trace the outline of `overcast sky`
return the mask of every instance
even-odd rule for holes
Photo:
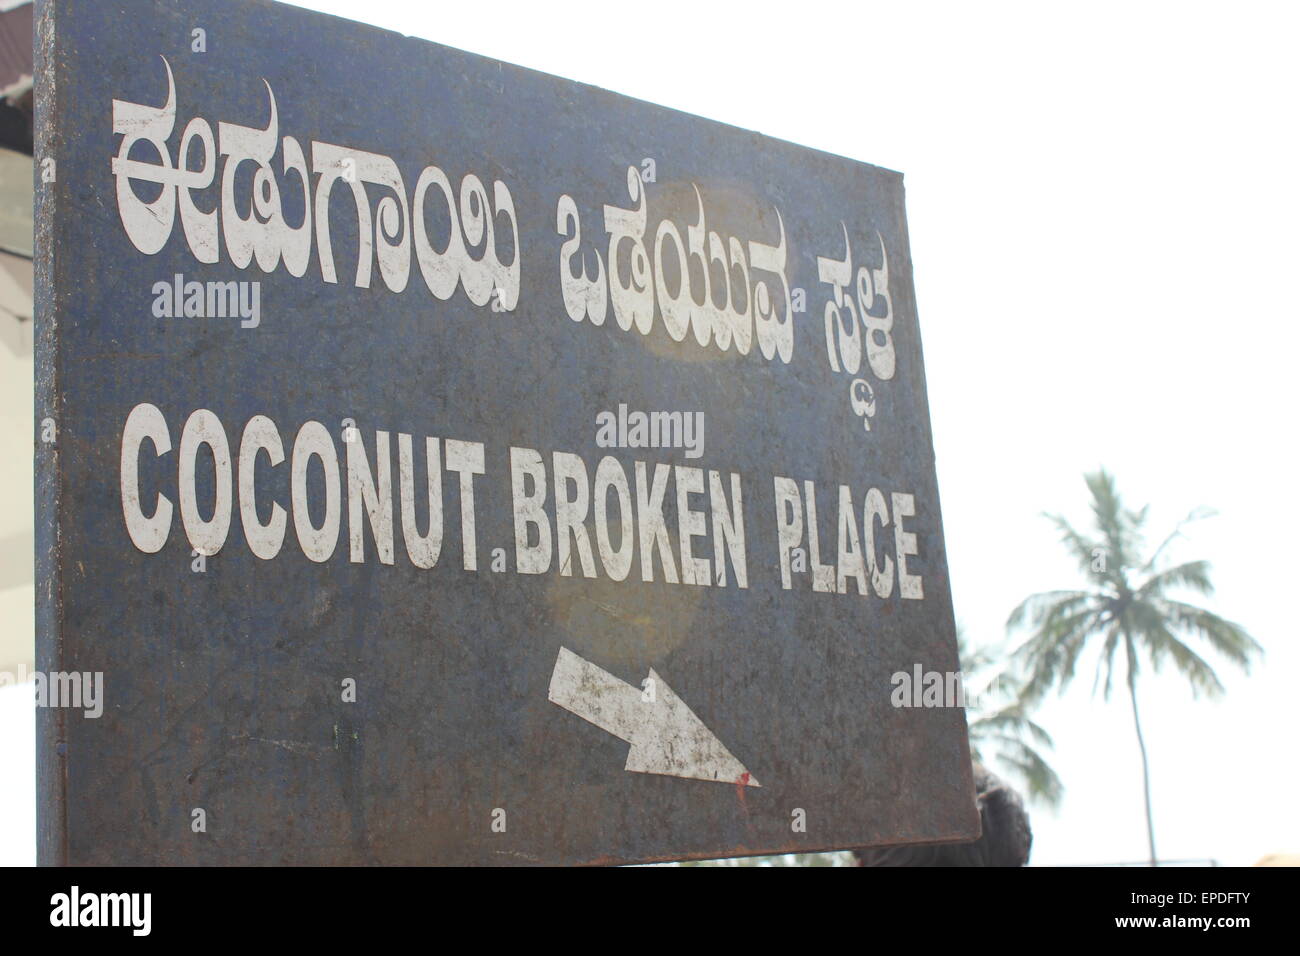
[[[1219,590],[1210,607],[1244,624],[1268,651],[1250,678],[1222,669],[1229,692],[1220,702],[1197,701],[1175,675],[1160,675],[1142,686],[1160,856],[1247,864],[1270,852],[1300,851],[1300,799],[1295,680],[1300,664],[1291,599],[1297,537],[1294,371],[1300,344],[1295,280],[1300,253],[1296,92],[1300,89],[1296,6],[1280,4],[956,4],[851,2],[756,5],[566,3],[420,4],[403,0],[314,0],[298,3],[584,82],[903,172],[948,551],[957,615],[977,644],[1002,640],[1007,614],[1027,593],[1079,583],[1041,511],[1086,518],[1085,470],[1107,465],[1132,504],[1152,502],[1154,536],[1196,505],[1214,506],[1220,516],[1194,527],[1174,557],[1212,559]],[[1091,668],[1039,716],[1058,741],[1053,761],[1068,791],[1059,815],[1034,809],[1035,864],[1138,861],[1146,855],[1139,761],[1126,702],[1090,700]]]
[[[1279,4],[948,4],[855,2],[764,5],[553,3],[412,4],[403,0],[309,0],[305,5],[566,77],[903,172],[956,614],[977,643],[1002,640],[1007,613],[1026,593],[1078,583],[1041,511],[1087,517],[1082,473],[1104,463],[1133,503],[1151,502],[1155,535],[1198,504],[1218,508],[1220,516],[1195,527],[1174,557],[1212,559],[1219,589],[1211,607],[1247,626],[1269,653],[1249,679],[1226,671],[1226,698],[1195,702],[1177,677],[1161,674],[1143,688],[1160,856],[1247,864],[1272,851],[1300,851],[1300,799],[1295,680],[1300,660],[1290,603],[1297,531],[1293,381],[1300,337],[1295,279],[1300,258],[1300,196],[1295,97],[1300,84],[1296,6]],[[1054,762],[1068,789],[1061,813],[1034,812],[1036,864],[1141,860],[1146,854],[1139,761],[1126,703],[1092,701],[1087,668],[1079,681],[1040,715],[1058,742]]]

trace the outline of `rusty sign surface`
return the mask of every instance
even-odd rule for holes
[[[38,667],[87,680],[83,707],[45,708],[38,719],[40,860],[55,863],[577,863],[644,861],[972,838],[977,835],[963,710],[930,689],[958,666],[900,174],[433,44],[268,2],[52,0],[37,10]]]

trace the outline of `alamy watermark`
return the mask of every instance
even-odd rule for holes
[[[596,414],[596,446],[603,448],[682,448],[688,460],[703,456],[704,436],[704,416],[702,412],[662,411],[647,412],[628,409],[627,403],[619,403],[617,412],[601,411]]]
[[[83,892],[74,884],[67,893],[56,893],[51,898],[50,926],[62,928],[93,927],[114,927],[129,928],[134,936],[148,936],[151,931],[151,893],[145,892],[101,893]]]
[[[891,703],[895,708],[978,707],[978,694],[965,692],[962,671],[925,671],[920,663],[915,663],[911,672],[899,671],[891,675]]]
[[[34,683],[36,707],[81,709],[85,718],[96,719],[102,715],[104,681],[103,672],[71,672],[53,671],[48,673],[39,671],[28,672],[24,670],[18,672],[0,671],[0,687],[23,684],[30,680]]]
[[[151,290],[154,297],[152,313],[155,318],[239,318],[241,328],[256,328],[260,323],[260,282],[243,280],[219,281],[186,281],[183,274],[177,272],[170,281],[161,281],[154,283]]]

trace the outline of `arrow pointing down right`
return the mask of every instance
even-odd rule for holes
[[[561,646],[549,687],[547,699],[630,744],[625,771],[659,774],[760,787],[758,782],[652,668],[648,673],[654,687],[653,700],[645,700],[640,690]]]

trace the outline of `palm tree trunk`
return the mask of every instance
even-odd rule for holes
[[[1134,664],[1135,651],[1126,634],[1126,639],[1129,661],[1128,684],[1136,734],[1142,763],[1145,806],[1149,847],[1149,865],[1153,867],[1157,866],[1157,858],[1154,837],[1154,828],[1151,801],[1150,783],[1148,759],[1141,728],[1138,710]]]

